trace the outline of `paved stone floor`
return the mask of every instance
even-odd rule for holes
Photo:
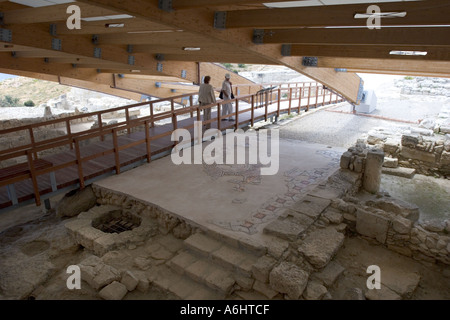
[[[261,175],[259,165],[247,164],[243,165],[191,164],[175,165],[169,156],[116,176],[109,177],[96,183],[98,186],[131,196],[139,200],[159,206],[202,227],[242,240],[248,239],[253,242],[265,237],[262,233],[264,226],[278,217],[283,211],[301,198],[316,185],[325,180],[338,168],[339,158],[344,149],[294,140],[281,139],[279,146],[279,169],[276,175]]]

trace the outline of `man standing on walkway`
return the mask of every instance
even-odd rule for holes
[[[214,88],[209,83],[211,79],[211,77],[209,76],[205,76],[204,81],[204,83],[200,85],[198,99],[200,106],[205,106],[216,102],[216,96],[215,98]],[[207,121],[211,119],[211,108],[205,108],[203,112],[204,116],[202,121]],[[205,128],[207,129],[211,128],[211,124],[207,123],[206,125],[205,123]]]
[[[232,92],[232,84],[230,81],[230,74],[227,73],[225,76],[225,80],[223,82],[222,86],[223,100],[231,100]],[[232,104],[230,103],[226,103],[222,105],[222,116],[225,116],[229,114],[232,114]],[[228,119],[221,119],[224,121],[226,120],[231,121],[235,119],[230,118],[226,118]]]

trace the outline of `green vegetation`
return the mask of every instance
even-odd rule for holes
[[[412,80],[415,78],[411,76],[407,76],[403,79],[408,80]]]
[[[230,63],[223,63],[223,66],[228,69],[231,70],[232,66],[232,64]]]
[[[17,98],[13,98],[12,96],[6,95],[5,94],[4,98],[0,98],[0,107],[17,107],[19,102],[19,99]]]
[[[246,68],[246,65],[244,64],[240,64],[242,63],[238,64],[238,67],[242,69],[242,68]]]
[[[30,107],[34,107],[35,105],[35,103],[31,100],[29,100],[25,102],[24,105],[25,106]]]

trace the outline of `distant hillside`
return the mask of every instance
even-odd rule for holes
[[[19,103],[22,107],[25,101],[32,100],[37,107],[41,104],[46,102],[51,99],[54,99],[70,91],[71,87],[52,82],[41,80],[24,77],[16,77],[16,78],[0,81],[0,97],[9,96],[19,99]]]

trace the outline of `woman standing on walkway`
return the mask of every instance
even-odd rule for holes
[[[232,84],[230,81],[230,74],[227,73],[225,76],[225,80],[224,80],[222,85],[223,99],[224,101],[229,100],[231,100],[232,90]],[[226,103],[222,105],[222,116],[225,116],[233,113],[232,107],[232,103]],[[226,121],[227,120],[232,121],[235,119],[231,118],[225,118],[227,119],[222,119],[222,121]]]
[[[198,100],[200,104],[200,106],[205,106],[216,102],[215,94],[214,92],[214,88],[209,83],[211,79],[211,77],[209,76],[205,76],[204,81],[204,83],[200,85],[199,92]],[[202,120],[207,121],[211,119],[211,108],[205,108],[203,112],[204,116]],[[211,123],[208,123],[204,125],[206,129],[212,128],[211,127]]]

